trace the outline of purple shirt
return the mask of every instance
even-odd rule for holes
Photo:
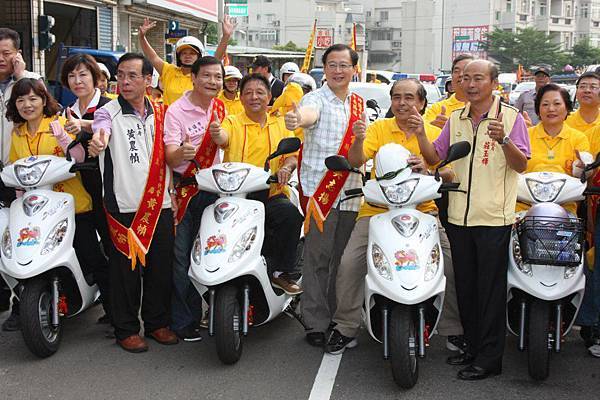
[[[521,114],[517,114],[515,122],[509,136],[514,145],[529,159],[531,154],[530,149],[528,130],[525,122]],[[450,119],[445,125],[437,139],[433,143],[435,149],[439,158],[443,160],[447,157],[447,154],[450,143]],[[472,120],[474,130],[479,121]]]
[[[94,111],[94,119],[92,125],[92,132],[96,133],[100,131],[100,129],[104,129],[107,138],[111,135],[112,131],[112,122],[110,114],[107,109],[101,108]],[[140,115],[138,111],[134,109],[135,115],[139,117],[144,122],[148,114],[146,111],[144,115]],[[117,101],[116,99],[112,101]]]

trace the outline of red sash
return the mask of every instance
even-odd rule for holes
[[[342,190],[349,175],[349,171],[337,172],[329,170],[328,169],[315,191],[308,201],[304,226],[305,234],[309,231],[311,215],[313,217],[320,232],[323,232],[323,223],[327,217],[332,207]],[[364,110],[364,104],[363,100],[359,95],[352,93],[350,96],[350,117],[347,128],[337,154],[346,158],[354,137],[352,130],[353,124],[360,119]]]
[[[130,227],[126,227],[106,212],[110,235],[117,250],[131,260],[131,267],[134,271],[138,258],[143,266],[145,266],[145,256],[148,252],[162,207],[165,189],[166,173],[163,136],[165,106],[151,102],[154,114],[154,125],[155,129],[153,149],[149,172],[143,195],[137,211]]]
[[[216,112],[220,122],[225,118],[225,107],[223,101],[214,97],[209,108],[210,118],[201,143],[195,155],[195,159],[199,164],[201,169],[207,168],[211,166],[215,157],[218,147],[212,140],[208,130],[210,125],[214,120],[214,113]],[[191,198],[197,194],[199,190],[196,184],[183,185],[179,184],[176,188],[176,198],[178,209],[175,219],[177,224],[183,219],[186,210]],[[193,177],[197,171],[195,163],[191,162],[182,176],[182,179]]]

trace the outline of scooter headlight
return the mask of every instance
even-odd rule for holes
[[[195,239],[193,245],[191,255],[192,253],[192,260],[195,264],[200,265],[201,261],[201,255],[203,250],[200,235],[198,234]]]
[[[238,241],[234,247],[231,255],[228,260],[229,263],[234,262],[240,259],[245,252],[249,251],[252,245],[256,241],[257,227],[249,228],[242,236]]]
[[[216,169],[212,171],[213,177],[216,183],[220,190],[224,192],[232,192],[238,190],[241,186],[245,180],[249,173],[250,169],[242,169],[231,172]]]
[[[46,239],[40,252],[41,255],[46,255],[50,253],[56,249],[61,244],[65,237],[67,232],[68,226],[68,219],[65,218],[56,224],[50,232]]]
[[[440,247],[437,242],[432,249],[429,256],[425,271],[424,280],[429,281],[433,279],[436,275],[438,271],[440,262],[441,254]]]
[[[33,186],[37,185],[43,176],[47,169],[50,162],[50,160],[46,160],[30,165],[15,165],[15,174],[17,179],[22,186]]]
[[[526,179],[526,183],[530,193],[534,199],[538,202],[553,202],[558,196],[558,195],[564,186],[566,181],[565,179],[561,179],[548,182],[542,182],[537,180],[531,179]]]
[[[7,227],[3,233],[2,240],[2,251],[5,257],[9,259],[12,258],[12,241],[11,241],[9,228]]]
[[[393,278],[392,271],[388,260],[383,251],[377,244],[373,244],[371,250],[371,255],[373,263],[375,269],[378,273],[383,278],[391,281]]]
[[[385,187],[380,185],[384,195],[389,202],[395,204],[404,204],[409,200],[413,193],[417,185],[419,178],[413,178],[399,183],[394,185],[386,186]]]
[[[566,267],[564,273],[564,279],[569,279],[573,277],[576,274],[578,266],[575,266],[571,267]]]

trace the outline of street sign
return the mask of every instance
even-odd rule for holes
[[[228,11],[229,16],[234,17],[243,17],[248,16],[248,5],[233,5],[229,4],[228,7],[229,13]]]
[[[165,34],[165,39],[178,39],[188,36],[188,30],[186,29],[176,29],[178,30],[171,31]]]
[[[332,45],[333,43],[333,33],[332,29],[328,28],[317,28],[316,35],[315,47],[318,48],[326,48]]]
[[[179,21],[171,20],[168,23],[168,31],[171,32],[179,30]]]
[[[248,4],[248,0],[226,0],[227,5],[234,4]]]

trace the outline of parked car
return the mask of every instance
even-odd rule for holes
[[[510,92],[509,97],[509,103],[510,105],[514,105],[519,97],[522,93],[530,90],[535,89],[535,82],[531,81],[527,82],[522,82],[520,83]]]
[[[371,81],[368,79],[373,75],[375,75],[376,79],[380,81],[381,83],[388,84],[394,81],[393,80],[394,73],[390,71],[376,70],[368,70],[366,71],[367,77],[367,81]]]
[[[444,95],[446,94],[445,85],[447,80],[451,78],[451,75],[447,74],[440,74],[442,75],[438,75],[436,79],[435,84],[438,88],[441,94]]]

